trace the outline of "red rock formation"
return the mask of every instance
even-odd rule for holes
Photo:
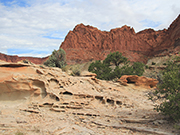
[[[152,29],[148,29],[135,33],[134,29],[125,25],[123,27],[110,30],[109,32],[105,31],[101,31],[91,26],[86,26],[82,24],[77,25],[73,30],[69,32],[64,41],[60,47],[66,51],[67,55],[67,60],[69,64],[80,62],[86,62],[92,60],[103,60],[111,50],[111,52],[117,51],[121,52],[132,61],[139,61],[146,62],[148,57],[156,55],[165,51],[171,47],[175,47],[178,52],[180,49],[179,45],[180,41],[180,14],[177,19],[171,24],[168,30],[164,29],[164,30],[155,31]],[[172,51],[173,50],[174,48],[170,50]]]
[[[28,57],[23,57],[13,56],[7,55],[0,53],[0,60],[2,60],[8,62],[14,62],[15,63],[22,60],[26,60],[26,59],[30,61],[35,64],[41,64],[46,61],[48,57],[42,58]]]
[[[154,47],[154,53],[153,51],[152,55],[158,55],[156,56],[163,55],[168,55],[170,53],[176,53],[180,51],[180,14],[173,22],[170,26],[166,32],[166,35],[163,41],[156,45],[155,49]]]
[[[105,31],[101,31],[94,27],[90,26],[86,26],[82,24],[77,25],[73,30],[68,33],[64,41],[60,47],[66,51],[67,57],[67,63],[70,64],[87,62],[93,60],[101,60],[105,59],[107,55],[111,52],[118,51],[123,53],[123,55],[127,57],[131,61],[140,61],[146,63],[149,57],[164,55],[167,55],[171,53],[176,53],[180,51],[180,14],[167,30],[166,29],[157,31],[155,31],[152,29],[148,29],[135,33],[134,29],[125,25],[123,27],[110,30],[109,32]],[[20,57],[16,56],[10,56],[0,53],[0,59],[9,62],[16,62],[21,60],[26,59],[36,64],[42,64],[47,58]]]
[[[148,78],[143,76],[131,75],[123,75],[120,79],[116,80],[119,82],[123,85],[127,86],[129,82],[130,83],[133,83],[137,86],[141,86],[151,88],[156,87],[157,83],[158,85],[158,80],[152,78]]]

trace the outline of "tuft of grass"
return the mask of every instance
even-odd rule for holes
[[[176,124],[173,125],[173,126],[176,130],[180,130],[180,125]]]
[[[39,65],[40,68],[44,69],[46,68],[42,65]]]
[[[149,69],[149,66],[147,65],[145,65],[145,69]]]
[[[79,65],[72,67],[72,71],[71,75],[74,76],[80,76],[81,71]]]
[[[24,133],[20,131],[18,131],[14,134],[17,135],[24,135]]]
[[[65,66],[64,66],[61,68],[63,72],[66,72],[66,74],[69,69],[69,66],[67,65]]]

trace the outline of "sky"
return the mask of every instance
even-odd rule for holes
[[[99,29],[103,31],[110,31],[110,29],[119,28],[125,25],[131,26],[138,32],[145,29],[150,28],[157,30],[167,29],[171,23],[175,20],[180,13],[180,0],[0,0],[0,52],[10,55],[27,56],[40,57],[44,57],[50,55],[54,49],[58,50],[60,46],[68,32],[74,28],[78,24],[82,23],[86,25],[90,25]]]

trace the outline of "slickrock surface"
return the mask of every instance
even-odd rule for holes
[[[79,77],[72,77],[63,72],[58,68],[51,68],[34,65],[10,63],[0,63],[0,70],[0,134],[3,135],[12,135],[20,133],[24,133],[26,135],[102,135],[142,135],[152,134],[163,135],[178,134],[178,131],[172,129],[173,123],[169,123],[166,119],[153,110],[153,102],[149,100],[147,96],[148,92],[152,92],[154,88],[148,89],[132,84],[128,84],[128,86],[124,86],[117,82],[97,80],[94,76],[96,75],[85,72]]]

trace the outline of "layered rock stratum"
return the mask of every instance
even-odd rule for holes
[[[0,62],[0,70],[1,74],[0,79],[0,134],[5,135],[16,134],[39,135],[109,135],[111,134],[116,135],[145,135],[149,134],[160,135],[178,134],[178,131],[172,128],[173,123],[169,122],[162,116],[156,112],[153,108],[155,104],[148,99],[147,95],[155,89],[144,87],[145,84],[149,85],[149,83],[138,83],[138,87],[132,83],[132,78],[136,83],[136,80],[141,81],[135,77],[130,76],[131,80],[127,86],[122,85],[118,82],[106,81],[99,80],[95,78],[96,75],[86,71],[82,72],[82,75],[76,77],[70,76],[58,68],[52,68],[29,64],[19,63],[12,63]],[[142,82],[145,82],[144,79],[148,81],[151,79],[142,78]]]
[[[146,29],[137,33],[136,34],[133,28],[126,25],[120,28],[112,29],[109,31],[102,31],[94,27],[88,25],[80,24],[76,26],[73,30],[68,33],[64,41],[60,47],[66,51],[67,55],[67,60],[69,64],[85,62],[92,60],[102,60],[111,52],[118,51],[122,53],[127,57],[128,57],[130,61],[140,61],[146,63],[149,57],[159,56],[163,56],[172,53],[176,53],[180,51],[180,14],[173,22],[168,29],[160,30],[156,31],[152,29]]]

